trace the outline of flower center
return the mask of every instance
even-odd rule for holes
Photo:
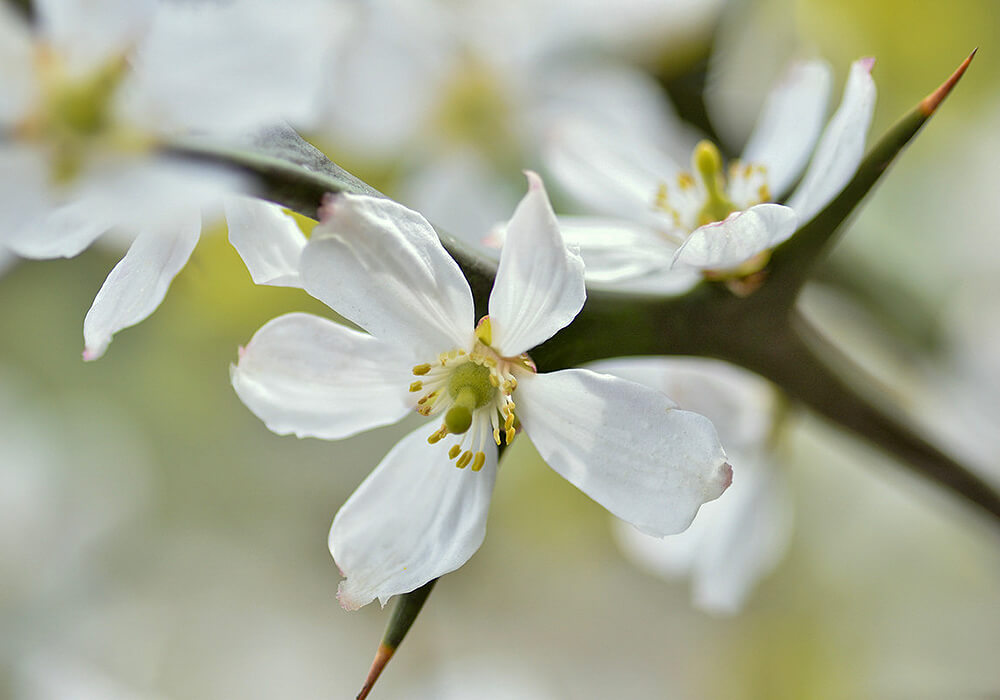
[[[672,216],[676,229],[664,234],[676,243],[682,243],[684,238],[698,227],[723,220],[733,213],[770,200],[771,196],[764,167],[735,161],[730,162],[727,176],[724,171],[721,155],[717,147],[708,140],[703,140],[695,147],[692,157],[692,171],[679,173],[675,183],[661,183],[655,196],[653,207]]]
[[[37,50],[35,63],[39,82],[42,88],[38,104],[15,128],[15,134],[22,138],[44,143],[50,148],[52,156],[52,182],[59,184],[69,182],[77,175],[82,167],[89,144],[102,139],[115,141],[116,145],[128,148],[143,145],[142,140],[124,130],[115,128],[113,117],[114,98],[128,70],[128,64],[124,55],[116,55],[88,73],[80,75],[72,74],[59,55],[46,46],[42,46]]]
[[[485,442],[491,438],[498,445],[511,442],[517,431],[512,395],[517,386],[515,373],[535,371],[534,365],[526,355],[510,358],[501,356],[490,346],[491,336],[489,316],[481,320],[476,330],[476,340],[471,350],[454,349],[438,356],[436,362],[416,365],[412,371],[419,378],[410,385],[410,392],[422,393],[416,404],[417,412],[425,416],[444,414],[440,427],[427,438],[434,445],[449,435],[460,436],[448,450],[449,459],[455,459],[458,469],[471,465],[473,471],[479,471],[485,465]]]

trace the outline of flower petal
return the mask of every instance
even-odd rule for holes
[[[33,3],[38,17],[40,32],[48,44],[54,47],[71,69],[82,73],[117,54],[126,52],[142,36],[156,9],[156,3],[152,0],[38,0]]]
[[[253,129],[283,120],[306,126],[315,120],[320,106],[320,92],[330,41],[342,31],[344,9],[318,0],[298,0],[294,12],[267,0],[239,0],[227,3],[159,3],[155,20],[140,47],[135,62],[134,100],[129,106],[139,122],[169,128],[234,132]]]
[[[586,367],[596,372],[608,374],[645,385],[667,394],[682,408],[702,414],[713,422],[721,440],[728,450],[758,450],[770,436],[773,427],[776,404],[775,392],[769,383],[757,375],[724,361],[705,358],[687,357],[621,357],[589,363]]]
[[[825,129],[811,163],[800,184],[786,203],[799,214],[801,224],[807,223],[837,195],[854,175],[864,155],[867,132],[872,119],[876,97],[876,88],[870,72],[874,64],[874,58],[864,58],[856,61],[852,64],[841,103]]]
[[[192,253],[200,235],[201,219],[198,210],[185,212],[183,218],[174,219],[172,226],[162,222],[158,227],[145,230],[136,239],[126,254],[110,273],[98,293],[84,320],[85,360],[93,360],[102,357],[114,333],[146,319],[161,303],[173,278],[183,267]]]
[[[585,370],[566,370],[553,373],[519,377],[516,413],[541,456],[556,471],[618,517],[629,522],[648,534],[659,536],[681,532],[690,524],[701,505],[721,495],[733,476],[714,428],[708,418],[679,409],[666,395],[639,384]]]
[[[687,531],[665,538],[651,537],[620,521],[615,524],[616,539],[627,556],[640,567],[665,578],[691,575],[694,602],[700,609],[719,614],[734,614],[740,610],[756,583],[776,566],[786,551],[791,532],[791,500],[787,485],[776,470],[766,465],[760,453],[733,453],[738,476],[733,485],[717,500],[704,505]]]
[[[292,217],[284,213],[280,207],[271,203],[247,197],[229,197],[224,202],[230,241],[245,263],[254,282],[262,285],[302,287],[299,272],[299,260],[307,239]]]
[[[667,273],[678,246],[666,242],[653,228],[625,220],[583,216],[563,216],[558,218],[558,225],[567,246],[578,249],[585,266],[584,270],[587,281],[616,283],[620,281],[643,276],[653,272]]]
[[[769,250],[790,237],[796,231],[798,219],[795,211],[785,206],[770,203],[757,205],[746,210],[732,213],[723,221],[702,226],[695,230],[675,254],[674,263],[705,270],[724,270],[736,267],[761,253]]]
[[[275,433],[327,439],[340,439],[378,426],[396,423],[412,409],[407,399],[407,387],[412,380],[406,358],[374,337],[311,314],[292,313],[275,318],[260,328],[240,354],[238,363],[231,368],[231,381],[242,402]]]
[[[4,98],[0,103],[0,125],[6,127],[26,115],[39,92],[39,87],[33,64],[33,37],[28,24],[8,3],[0,5],[0,83],[3,87]]]
[[[492,328],[493,347],[503,356],[516,356],[545,341],[571,322],[583,306],[586,298],[583,261],[578,254],[566,247],[543,185],[537,174],[528,171],[529,190],[519,204],[507,226],[507,232],[489,302],[489,312]]]
[[[415,354],[433,357],[452,348],[466,348],[471,341],[475,318],[471,290],[459,267],[441,245],[432,227],[420,214],[390,200],[359,195],[342,194],[328,198],[321,211],[321,220],[301,256],[301,272],[304,289],[339,313],[380,339],[411,348]]]
[[[497,470],[496,449],[488,449],[486,462],[480,472],[457,468],[449,461],[442,445],[429,445],[426,438],[434,429],[426,424],[402,438],[336,514],[329,538],[330,551],[346,579],[340,583],[338,597],[343,607],[349,610],[357,609],[378,597],[383,607],[391,596],[409,592],[435,578],[455,570],[465,563],[480,546],[485,536],[487,516]]]
[[[753,131],[742,154],[742,160],[747,163],[764,165],[767,170],[768,184],[773,195],[778,197],[786,193],[807,163],[823,127],[832,80],[830,66],[824,61],[793,62],[780,81],[770,92]]]
[[[597,125],[574,120],[564,122],[552,130],[543,150],[544,163],[562,188],[589,211],[610,216],[624,217],[639,221],[653,223],[666,219],[654,210],[655,197],[659,186],[681,171],[677,164],[653,145],[627,136],[622,132],[613,132]]]

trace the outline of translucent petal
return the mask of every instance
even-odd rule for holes
[[[481,470],[459,469],[450,461],[442,444],[429,445],[426,438],[435,428],[426,424],[402,438],[337,513],[330,532],[329,544],[332,555],[346,579],[340,583],[338,597],[343,607],[350,610],[359,608],[378,597],[383,606],[391,596],[409,592],[435,578],[455,570],[467,561],[480,546],[485,536],[487,515],[496,477],[496,450],[491,444],[488,448],[486,462]]]
[[[411,410],[407,389],[413,379],[406,358],[393,348],[366,334],[311,314],[293,313],[275,318],[260,328],[240,354],[238,363],[231,368],[231,379],[239,399],[275,433],[329,439],[339,439],[379,426],[396,422]]]
[[[745,210],[732,213],[725,220],[700,227],[693,232],[675,254],[674,264],[687,266],[705,270],[723,270],[734,268],[789,238],[796,231],[798,219],[795,212],[791,208],[775,204],[760,204]]]
[[[824,61],[793,62],[777,85],[772,88],[742,155],[744,163],[764,165],[766,169],[768,184],[773,195],[777,197],[785,194],[798,177],[807,163],[823,127],[832,81],[830,66]]]
[[[230,197],[225,200],[225,209],[230,241],[245,263],[255,284],[279,286],[301,287],[299,264],[301,253],[308,241],[293,218],[282,211],[281,207],[264,201],[247,197]]]
[[[322,217],[301,257],[301,272],[304,289],[336,311],[384,341],[396,343],[427,359],[454,348],[467,348],[471,342],[475,319],[471,290],[458,266],[441,245],[433,229],[421,215],[389,200],[357,195],[338,195],[323,206]]]
[[[195,209],[169,224],[162,222],[143,231],[136,239],[126,254],[110,273],[97,295],[84,320],[84,337],[85,341],[84,360],[94,360],[103,355],[114,334],[147,318],[161,303],[174,277],[183,267],[192,253],[200,235],[201,223],[200,215]]]
[[[660,536],[677,533],[687,528],[702,504],[720,496],[733,476],[714,428],[708,418],[676,408],[674,402],[662,393],[622,379],[585,370],[568,370],[521,377],[516,391],[517,411],[523,426],[543,459],[556,471],[618,517],[629,522],[648,534]]]
[[[583,260],[565,245],[542,182],[536,174],[528,171],[529,189],[507,224],[505,240],[494,285],[489,302],[494,348],[504,356],[516,356],[545,341],[571,322],[583,306],[586,298]]]
[[[786,203],[795,210],[802,224],[807,223],[837,195],[854,175],[864,155],[867,134],[873,115],[876,97],[876,88],[871,75],[874,59],[864,58],[854,62],[851,67],[841,103],[825,129],[812,160],[800,184]]]

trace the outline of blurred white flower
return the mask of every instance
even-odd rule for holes
[[[652,78],[613,59],[606,49],[615,42],[600,35],[614,23],[622,33],[626,27],[650,29],[642,18],[658,16],[657,27],[666,27],[673,3],[632,2],[609,23],[607,7],[599,3],[445,2],[438,0],[376,0],[358,6],[356,23],[332,67],[327,122],[322,135],[335,153],[361,160],[381,161],[396,182],[392,194],[445,228],[478,241],[496,221],[506,217],[520,196],[517,178],[523,168],[532,166],[546,125],[558,114],[568,113],[595,116],[640,114],[647,119],[652,105],[632,105],[652,92]],[[669,106],[662,99],[653,109],[656,118],[675,123]],[[582,51],[596,46],[605,50],[581,60]]]
[[[545,151],[546,162],[563,187],[587,209],[602,216],[563,217],[560,222],[568,243],[579,245],[587,267],[588,280],[609,283],[621,288],[676,293],[685,291],[702,278],[739,280],[766,266],[770,251],[810,220],[851,180],[861,160],[875,102],[875,87],[870,75],[874,59],[860,59],[852,65],[840,107],[823,130],[830,80],[827,64],[817,61],[794,63],[770,94],[741,158],[725,171],[718,149],[707,140],[696,145],[690,173],[682,170],[661,145],[642,134],[596,121],[566,120],[554,131]],[[808,162],[805,174],[787,201],[783,198]]]
[[[330,550],[346,578],[339,590],[340,603],[349,610],[411,590],[462,565],[483,542],[489,504],[497,471],[497,447],[524,429],[547,464],[614,514],[651,534],[662,535],[686,529],[701,504],[720,495],[732,476],[713,426],[703,416],[679,410],[667,396],[634,383],[580,369],[539,374],[525,353],[571,322],[585,302],[582,262],[564,245],[541,181],[529,172],[530,187],[511,219],[486,317],[475,326],[473,294],[459,267],[442,247],[433,229],[419,214],[389,200],[353,195],[332,196],[321,211],[321,221],[301,255],[301,278],[307,291],[368,332],[359,332],[315,316],[293,313],[273,320],[257,331],[232,370],[232,382],[242,401],[276,433],[337,439],[396,421],[414,410],[425,416],[442,416],[439,428],[420,427],[399,442],[338,512],[330,533]]]
[[[295,0],[295,10],[260,0],[205,4],[158,2],[151,0],[47,0],[35,3],[36,21],[31,26],[6,5],[0,7],[0,209],[0,243],[18,255],[33,258],[72,257],[112,227],[124,230],[136,241],[101,289],[85,322],[85,359],[100,357],[116,331],[143,320],[159,305],[173,277],[183,267],[198,240],[203,215],[213,216],[222,195],[242,188],[242,180],[234,173],[164,155],[155,148],[165,138],[195,134],[234,138],[244,131],[283,119],[306,124],[316,117],[323,65],[341,13],[319,0]]]
[[[645,384],[668,394],[687,410],[695,411],[713,420],[735,470],[733,483],[719,499],[702,507],[688,531],[665,538],[653,538],[619,521],[615,523],[615,535],[622,549],[639,567],[666,578],[690,577],[694,605],[717,614],[738,613],[758,581],[769,573],[783,557],[791,537],[792,513],[789,489],[776,463],[777,457],[770,449],[777,406],[773,389],[761,378],[724,362],[698,358],[645,358],[608,359],[590,365],[591,369]]]

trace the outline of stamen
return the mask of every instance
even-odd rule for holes
[[[481,470],[484,465],[486,460],[486,456],[484,452],[480,451],[475,453],[471,468],[472,472],[477,472]]]
[[[422,390],[423,386],[423,382],[418,380],[411,383],[409,389],[410,392],[417,392]]]
[[[419,364],[413,367],[412,372],[415,375],[419,376],[426,375],[431,369],[431,365],[426,363],[422,363],[424,364]]]
[[[493,433],[493,439],[497,446],[501,446],[501,439],[500,432],[499,428],[494,428]]]
[[[460,469],[464,469],[472,460],[474,454],[470,451],[466,451],[456,460],[456,466]]]
[[[442,425],[439,429],[430,435],[427,439],[429,444],[435,444],[438,442],[448,434],[448,429],[446,425]]]
[[[449,459],[455,459],[461,452],[461,445],[455,444],[450,448],[448,453]]]
[[[505,443],[510,446],[516,434],[516,428],[511,427],[506,430],[505,437]]]

